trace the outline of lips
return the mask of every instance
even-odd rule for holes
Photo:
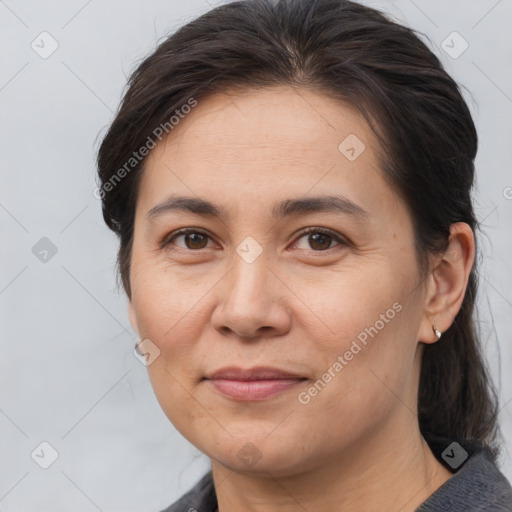
[[[206,378],[211,380],[220,379],[246,381],[263,380],[286,379],[303,379],[304,376],[280,369],[269,367],[256,367],[248,369],[244,369],[237,367],[226,367],[209,374]]]
[[[295,387],[308,379],[296,373],[276,368],[266,367],[259,367],[248,369],[244,369],[236,367],[225,367],[208,375],[206,379],[213,387],[217,391],[226,396],[233,399],[251,401],[265,399]]]

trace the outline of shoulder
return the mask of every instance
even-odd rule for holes
[[[455,471],[453,475],[416,510],[416,512],[438,512],[448,510],[452,512],[512,512],[512,486],[496,465],[496,461],[489,449],[465,440],[450,441],[446,440],[439,443],[430,443],[432,450],[441,462],[445,465],[450,463],[450,458],[459,457],[460,465],[456,468],[452,466],[451,471]],[[441,452],[441,446],[445,446]]]
[[[186,493],[162,512],[215,512],[217,506],[217,502],[213,480],[211,471],[209,471]]]

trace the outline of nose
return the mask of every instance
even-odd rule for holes
[[[218,296],[217,306],[212,314],[212,321],[213,327],[223,334],[233,333],[240,337],[249,339],[278,336],[284,334],[289,330],[291,323],[289,309],[286,304],[286,294],[282,293],[285,288],[282,282],[273,270],[268,267],[266,258],[261,256],[250,264],[236,254],[234,265],[219,285],[217,290]]]

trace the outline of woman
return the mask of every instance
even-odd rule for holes
[[[97,154],[104,221],[121,238],[118,260],[121,279],[129,300],[130,321],[141,339],[137,349],[145,355],[152,386],[166,415],[183,436],[210,458],[212,471],[167,510],[200,512],[329,510],[370,511],[512,510],[512,488],[495,464],[499,453],[496,396],[480,351],[473,316],[477,279],[475,261],[477,224],[471,201],[477,138],[471,115],[457,87],[436,58],[410,29],[400,26],[370,8],[345,0],[247,0],[218,7],[181,28],[143,61],[132,76],[119,111]]]

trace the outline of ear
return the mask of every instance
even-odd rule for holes
[[[467,223],[459,222],[451,225],[448,247],[441,257],[436,258],[434,266],[427,280],[425,310],[418,334],[418,340],[427,343],[433,343],[438,340],[433,330],[433,324],[442,333],[449,329],[460,309],[464,298],[470,273],[475,259],[475,238],[471,228]]]
[[[129,304],[128,305],[128,313],[130,322],[134,330],[140,338],[140,336],[136,316],[132,301],[130,300]]]

